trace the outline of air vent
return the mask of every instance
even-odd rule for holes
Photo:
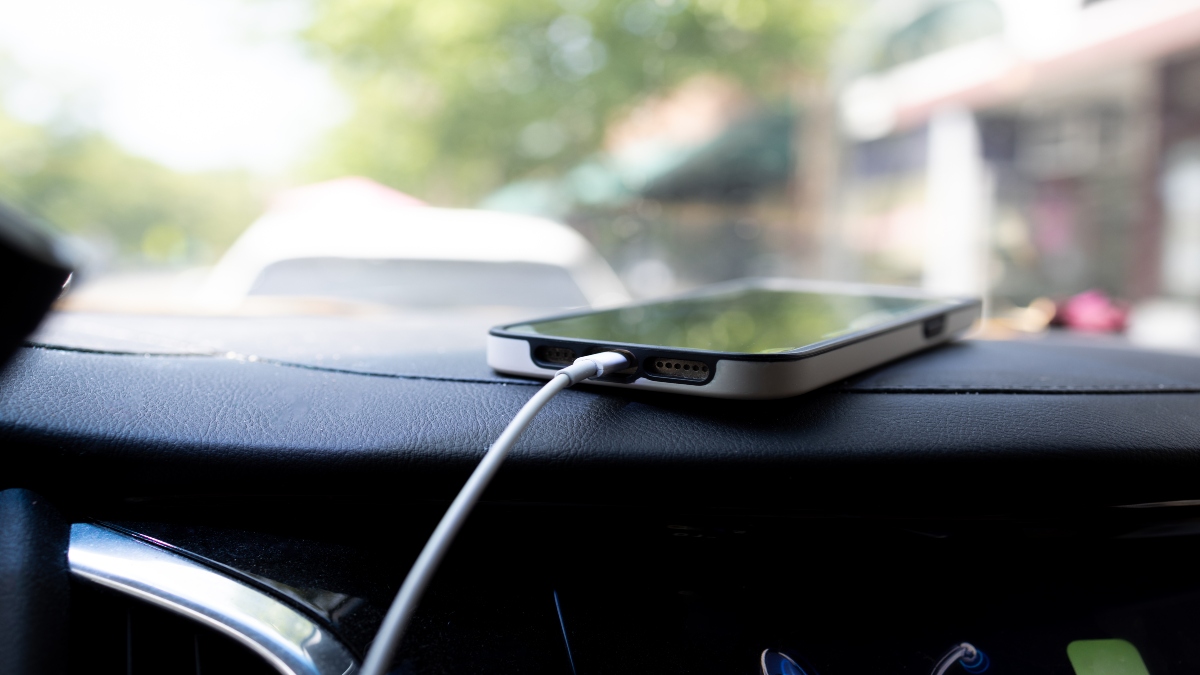
[[[96,586],[75,582],[72,587],[69,656],[69,673],[83,675],[208,675],[212,674],[279,675],[277,671],[261,657],[232,639],[182,617]]]
[[[117,645],[115,661],[124,670],[103,672],[148,673],[257,672],[261,670],[198,669],[195,663],[227,654],[230,641],[249,647],[260,660],[280,672],[295,675],[342,675],[358,667],[356,657],[326,626],[271,595],[191,559],[157,542],[153,543],[111,528],[89,523],[72,524],[68,560],[73,579],[152,604],[154,609],[138,605],[125,611],[75,622],[77,640],[95,639],[99,645]],[[159,616],[163,611],[172,612],[185,623],[172,625]],[[191,617],[204,617],[204,627],[190,623]],[[190,666],[182,665],[185,655],[191,653]],[[217,641],[210,630],[224,636]],[[124,657],[119,653],[121,644],[125,645]]]

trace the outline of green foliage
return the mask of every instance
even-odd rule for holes
[[[332,136],[316,171],[322,178],[350,173],[364,174],[439,203],[468,204],[505,182],[542,171],[557,173],[600,148],[606,126],[636,103],[701,73],[723,74],[739,81],[766,101],[786,98],[796,76],[814,68],[840,11],[837,3],[810,0],[435,0],[316,0],[317,18],[305,37],[330,57],[357,102],[354,118]]]
[[[239,173],[183,174],[126,153],[98,134],[85,132],[60,133],[0,116],[0,199],[65,233],[111,242],[121,262],[182,263],[212,262],[261,211],[263,204],[249,176]]]

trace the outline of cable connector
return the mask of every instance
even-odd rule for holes
[[[585,380],[603,376],[606,372],[610,373],[626,369],[635,366],[636,362],[629,355],[614,351],[608,351],[584,356],[576,359],[572,365],[557,371],[556,375],[566,375],[570,381],[570,385],[575,385]]]

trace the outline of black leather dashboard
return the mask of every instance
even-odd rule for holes
[[[1075,641],[1121,639],[1137,645],[1154,675],[1195,672],[1200,663],[1193,541],[1200,532],[1200,357],[1132,350],[1116,342],[1051,335],[1039,340],[996,342],[970,340],[926,352],[798,398],[768,402],[732,402],[578,386],[552,401],[522,439],[448,555],[396,660],[394,673],[510,672],[751,673],[763,648],[782,649],[828,675],[928,671],[949,647],[968,639],[990,655],[994,673],[1072,674],[1064,648]],[[266,590],[323,624],[361,656],[420,545],[481,454],[540,383],[490,373],[480,344],[487,325],[373,317],[182,318],[56,315],[0,374],[0,432],[5,486],[32,488],[49,497],[72,522],[105,522]],[[78,585],[72,592],[72,645],[106,650],[166,623],[152,618],[109,636],[86,618],[129,611]],[[106,667],[87,672],[126,672],[132,657],[113,649]]]
[[[967,341],[922,354],[805,396],[774,402],[731,402],[647,395],[581,386],[555,399],[523,438],[487,498],[522,502],[649,503],[837,509],[937,509],[941,505],[989,510],[1042,505],[1106,506],[1198,498],[1195,483],[1200,457],[1200,358],[1094,344]],[[11,484],[116,497],[211,492],[330,493],[382,489],[400,495],[448,500],[482,453],[538,384],[488,372],[481,349],[406,352],[404,344],[337,362],[293,348],[283,356],[157,349],[89,349],[64,339],[25,347],[0,379],[0,430]],[[270,333],[272,320],[262,319],[258,329]]]

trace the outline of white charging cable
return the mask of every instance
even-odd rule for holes
[[[956,662],[961,664],[964,670],[973,675],[984,672],[988,669],[990,662],[987,656],[970,643],[964,642],[953,648],[939,660],[932,671],[932,675],[944,675]]]
[[[367,654],[359,675],[384,675],[398,647],[415,610],[438,566],[462,525],[510,450],[532,420],[551,399],[561,391],[577,383],[636,365],[629,356],[616,352],[603,352],[578,358],[572,365],[562,369],[525,404],[487,452],[446,512],[410,570],[390,608]]]

